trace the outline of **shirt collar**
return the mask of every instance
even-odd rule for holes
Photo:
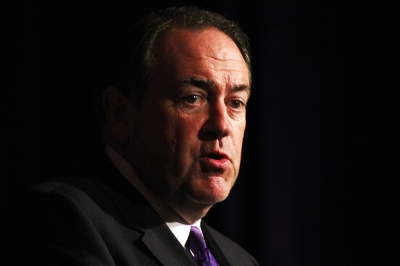
[[[197,227],[200,231],[202,233],[200,225],[201,221],[202,220],[198,220],[197,222],[192,225],[180,224],[182,223],[176,222],[168,222],[166,223],[167,225],[178,240],[182,245],[183,246],[185,246],[186,243],[190,232],[191,226],[193,226]]]

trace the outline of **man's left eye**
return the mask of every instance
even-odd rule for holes
[[[245,105],[242,101],[238,100],[234,100],[231,102],[231,106],[236,109],[240,109],[241,108]]]

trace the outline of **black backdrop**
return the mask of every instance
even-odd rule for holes
[[[248,124],[240,176],[228,200],[215,206],[205,220],[245,247],[264,265],[359,265],[396,258],[394,247],[399,238],[390,228],[397,226],[398,210],[396,200],[399,182],[399,82],[398,9],[394,1],[359,2],[315,1],[274,0],[196,1],[101,1],[97,3],[86,1],[36,1],[10,1],[2,3],[1,72],[1,152],[2,160],[0,191],[4,202],[8,192],[40,180],[65,175],[79,174],[86,161],[102,148],[101,129],[92,110],[91,95],[98,71],[104,64],[102,48],[113,43],[128,24],[149,11],[177,4],[191,4],[217,11],[238,22],[249,35],[253,52],[253,92],[248,111]]]

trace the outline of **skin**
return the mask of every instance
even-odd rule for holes
[[[108,88],[102,96],[107,115],[107,129],[108,142],[132,165],[151,197],[156,200],[155,208],[165,220],[176,220],[190,224],[203,217],[214,204],[226,199],[237,178],[241,158],[242,144],[246,123],[246,104],[250,95],[248,70],[242,55],[234,42],[225,34],[213,27],[199,30],[173,29],[163,34],[158,41],[157,60],[153,70],[150,84],[145,98],[141,107],[136,107],[115,88]]]

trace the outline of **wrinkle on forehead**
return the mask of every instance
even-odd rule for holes
[[[244,62],[240,60],[231,58],[221,58],[216,56],[206,55],[205,56],[206,58],[201,57],[199,60],[203,60],[207,61],[211,64],[220,65],[229,65],[233,67],[228,68],[226,69],[232,70],[236,70],[236,68],[241,69]]]
[[[162,34],[158,41],[158,52],[161,60],[165,60],[165,56],[174,51],[176,51],[185,56],[189,56],[193,58],[202,58],[203,56],[212,58],[216,60],[234,60],[225,57],[230,56],[232,49],[237,49],[240,55],[241,59],[237,60],[239,62],[244,62],[244,59],[239,50],[239,49],[232,39],[224,33],[218,29],[211,27],[197,30],[195,29],[173,29]],[[192,49],[181,50],[183,46],[192,47]],[[207,37],[201,35],[206,32]],[[196,55],[201,52],[202,56]]]
[[[202,74],[219,79],[237,81],[237,83],[249,85],[249,71],[240,50],[230,37],[217,29],[211,28],[200,30],[177,29],[164,34],[159,40],[159,49],[157,49],[157,59],[155,63],[155,67],[171,73],[180,73],[178,79],[188,75]]]
[[[197,69],[208,69],[218,71],[222,71],[243,72],[247,72],[247,66],[245,70],[243,67],[244,61],[232,59],[233,58],[220,58],[216,56],[204,55],[206,56],[184,56],[188,58],[186,59],[197,60],[203,63],[203,64],[198,64]],[[200,65],[204,66],[200,68]]]

